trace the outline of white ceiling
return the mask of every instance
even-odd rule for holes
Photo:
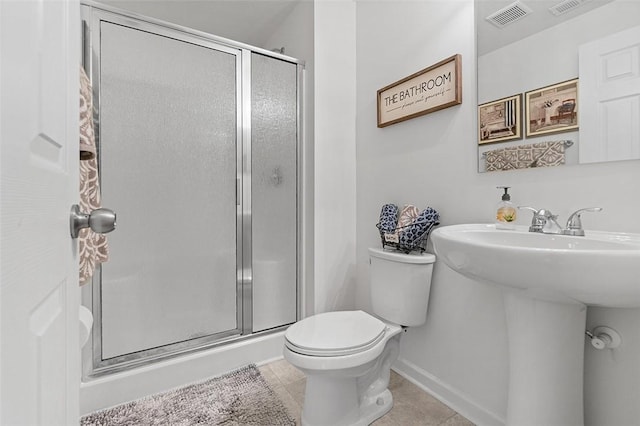
[[[298,2],[307,0],[97,0],[101,3],[176,24],[266,49],[277,48],[281,46],[264,46],[264,44],[292,11]]]
[[[511,4],[515,0],[476,0],[476,20],[478,51],[479,56],[529,36],[540,31],[551,27],[608,3],[614,0],[587,0],[576,8],[560,16],[553,15],[548,9],[563,1],[561,0],[519,0],[534,11],[532,13],[519,20],[500,29],[485,20],[486,17]]]
[[[298,2],[311,0],[96,0],[102,3],[205,32],[267,49],[277,48],[281,46],[265,46],[264,44],[292,11]],[[549,7],[556,5],[563,0],[520,0],[524,4],[532,9],[533,13],[501,29],[486,21],[485,17],[512,3],[516,0],[476,0],[476,25],[478,37],[478,55],[481,55],[573,18],[581,14],[608,3],[614,0],[587,0],[580,6],[571,11],[560,16],[555,16],[548,11]]]

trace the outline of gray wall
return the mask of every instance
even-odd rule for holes
[[[314,53],[315,59],[314,88],[314,162],[314,212],[315,230],[314,241],[314,313],[354,308],[356,302],[356,273],[355,269],[356,225],[356,126],[355,116],[356,108],[356,31],[355,27],[356,3],[348,0],[314,2]]]
[[[476,90],[473,1],[469,0],[452,1],[358,1],[356,14],[357,104],[356,116],[357,176],[357,307],[368,308],[368,270],[367,247],[379,245],[376,223],[381,205],[388,202],[415,204],[421,208],[432,206],[440,212],[443,225],[459,223],[492,222],[498,197],[497,185],[512,186],[514,203],[550,208],[563,219],[574,210],[587,205],[599,205],[605,209],[601,214],[584,216],[585,228],[640,232],[637,216],[640,204],[636,182],[640,181],[640,162],[634,161],[479,174],[476,170],[477,148],[475,121],[477,101]],[[505,419],[508,366],[505,323],[501,293],[497,289],[463,278],[438,261],[434,273],[427,325],[410,329],[403,337],[400,359],[396,366],[417,382],[437,393],[462,413],[482,424],[499,424]],[[619,355],[604,355],[586,347],[586,388],[587,424],[604,424],[633,424],[640,416],[637,409],[626,404],[622,412],[617,411],[631,395],[637,402],[640,383],[637,362],[640,357],[640,310],[627,310],[622,314],[605,309],[589,309],[589,322],[627,330]],[[462,54],[463,104],[381,129],[376,128],[376,90],[456,53]],[[613,368],[626,373],[612,378],[607,374]],[[530,215],[521,215],[518,224],[527,224]]]

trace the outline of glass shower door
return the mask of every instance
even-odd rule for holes
[[[126,23],[101,20],[100,24],[99,59],[99,145],[103,203],[118,212],[118,232],[109,235],[110,259],[103,266],[100,286],[101,346],[93,355],[101,357],[97,364],[107,365],[151,354],[159,347],[202,344],[204,340],[215,340],[242,333],[242,307],[239,284],[241,253],[238,242],[241,230],[236,186],[241,174],[241,145],[238,140],[240,55],[239,50],[174,34],[170,30],[149,32]]]
[[[266,330],[295,322],[297,317],[298,213],[298,118],[297,86],[298,68],[295,64],[255,53],[251,54],[251,128],[252,132],[251,143],[252,170],[251,189],[253,298],[252,319],[254,332]]]

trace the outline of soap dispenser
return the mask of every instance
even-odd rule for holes
[[[503,189],[504,193],[500,201],[497,206],[496,215],[495,225],[497,229],[515,229],[516,212],[517,212],[516,208],[513,205],[510,200],[510,196],[508,192],[509,187],[498,186],[497,189]]]

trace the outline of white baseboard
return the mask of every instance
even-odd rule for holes
[[[506,421],[499,415],[477,404],[467,395],[412,363],[403,359],[398,359],[393,366],[393,370],[433,396],[475,424],[483,426],[504,426]]]

